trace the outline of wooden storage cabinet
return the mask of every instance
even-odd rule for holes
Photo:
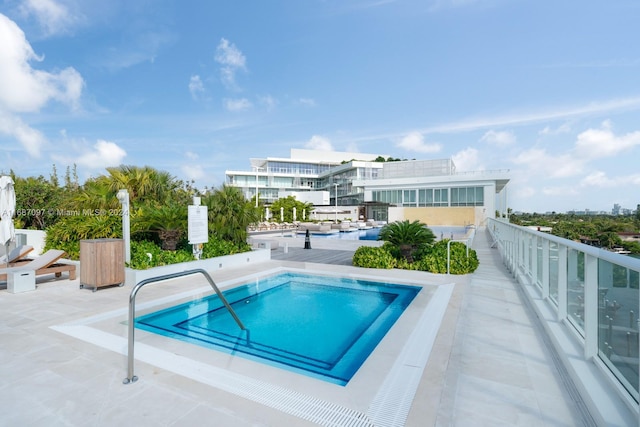
[[[108,286],[119,285],[123,285],[125,281],[124,256],[124,241],[121,239],[92,239],[92,240],[80,240],[80,288],[86,287],[91,288],[95,291],[99,288]]]

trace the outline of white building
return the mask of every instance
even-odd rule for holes
[[[226,183],[241,188],[248,200],[258,195],[260,202],[269,205],[284,194],[299,194],[303,192],[328,192],[330,197],[328,207],[339,206],[343,211],[352,206],[358,217],[389,221],[406,219],[413,220],[417,219],[430,225],[483,225],[486,218],[494,218],[497,210],[501,215],[507,212],[507,185],[509,181],[509,170],[457,172],[452,159],[395,161],[374,161],[388,157],[374,154],[291,149],[291,158],[251,159],[252,171],[226,171]]]

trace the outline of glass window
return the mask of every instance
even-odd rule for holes
[[[476,196],[475,198],[476,202],[476,206],[484,206],[484,188],[482,187],[476,187],[475,190]]]
[[[459,195],[458,197],[459,191],[459,189],[457,188],[452,188],[451,191],[451,205],[454,206],[458,206],[460,202]]]
[[[403,193],[403,206],[413,207],[417,206],[416,203],[416,190],[404,190]]]

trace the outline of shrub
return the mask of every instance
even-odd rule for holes
[[[477,268],[479,264],[476,251],[470,249],[467,257],[467,248],[465,244],[461,242],[452,242],[450,245],[450,261],[449,272],[452,274],[466,274],[473,273]],[[421,259],[418,262],[420,270],[438,274],[447,274],[447,246],[448,238],[438,242],[432,246],[430,251]]]
[[[375,247],[361,246],[355,251],[352,262],[354,266],[369,268],[393,269],[396,265],[396,259],[383,247]]]
[[[183,245],[175,251],[171,251],[163,250],[157,243],[150,241],[131,241],[131,260],[129,267],[140,270],[148,269],[153,267],[191,261],[195,260],[190,245]],[[211,235],[208,242],[203,245],[203,251],[201,259],[204,259],[244,252],[251,249],[249,245],[237,245],[232,242],[221,240]]]
[[[411,262],[402,257],[398,259],[394,258],[393,252],[398,250],[395,246],[386,244],[381,247],[371,247],[363,246],[358,248],[353,257],[353,265],[360,267],[389,269],[393,268],[423,271],[438,274],[447,274],[447,240],[443,240],[418,252],[421,257]],[[476,251],[469,249],[468,257],[466,244],[459,242],[452,242],[450,246],[450,273],[460,275],[473,273],[477,268],[479,264]]]
[[[131,260],[129,267],[136,269],[142,270],[157,266],[168,265],[183,262],[194,261],[192,253],[184,249],[173,251],[162,250],[156,243],[148,241],[131,241]]]
[[[203,245],[203,252],[201,258],[203,259],[239,253],[246,252],[251,249],[249,245],[245,243],[239,245],[227,240],[223,240],[213,235],[209,235],[209,241]]]
[[[119,238],[122,234],[122,228],[121,217],[112,215],[69,215],[64,217],[48,228],[46,233],[45,250],[54,249],[64,250],[67,254],[68,259],[79,260],[79,244],[80,240],[90,239],[111,238]]]
[[[388,244],[393,245],[396,249],[392,254],[398,259],[398,254],[409,263],[415,262],[415,253],[421,248],[430,246],[435,241],[435,235],[426,225],[416,220],[412,222],[406,220],[404,221],[398,221],[387,224],[380,231],[378,239],[384,241]]]

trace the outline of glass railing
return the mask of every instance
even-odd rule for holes
[[[572,330],[572,334],[583,348],[585,360],[599,359],[602,363],[598,365],[607,376],[617,382],[616,388],[638,403],[639,391],[639,367],[640,259],[635,258],[565,239],[498,220],[489,220],[488,228],[506,264],[514,275],[525,280],[518,280],[534,286],[556,314],[559,322]]]

